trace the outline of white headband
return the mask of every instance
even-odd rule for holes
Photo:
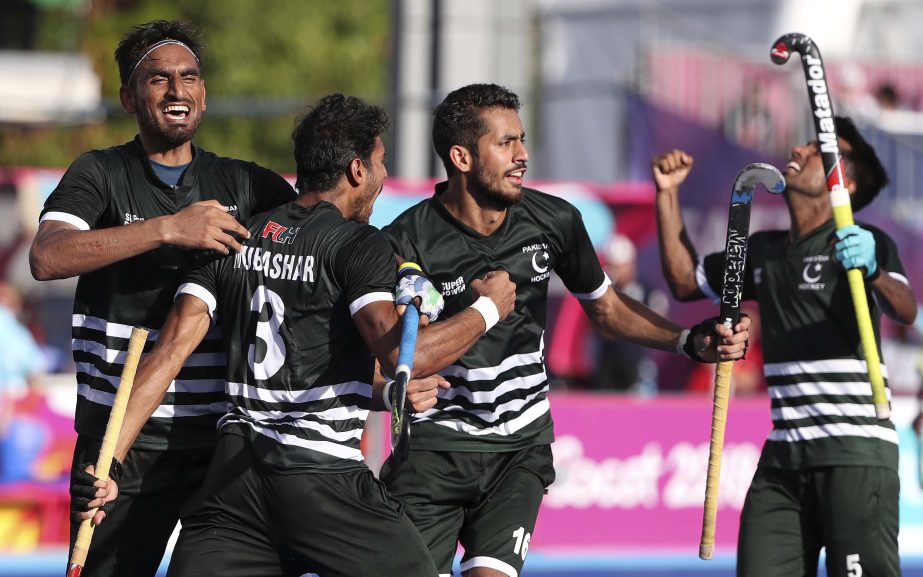
[[[191,48],[181,41],[170,39],[165,39],[154,44],[141,56],[132,69],[127,82],[125,86],[130,86],[134,74],[136,70],[141,63],[149,55],[155,50],[165,45],[172,44],[178,45],[184,48],[190,52],[198,63],[200,61]]]

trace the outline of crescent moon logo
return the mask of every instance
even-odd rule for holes
[[[821,278],[820,272],[822,268],[821,263],[809,263],[804,267],[803,274],[803,279],[808,283],[814,283],[818,282]],[[816,276],[812,276],[811,273],[812,272],[816,273]]]
[[[535,252],[532,256],[532,265],[534,270],[539,273],[545,273],[548,269],[547,263],[548,261],[548,256],[547,252]],[[545,266],[540,266],[537,259],[541,254]]]

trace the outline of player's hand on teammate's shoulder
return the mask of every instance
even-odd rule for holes
[[[496,307],[501,320],[506,318],[512,311],[515,305],[516,295],[516,284],[510,279],[509,274],[505,271],[491,271],[487,273],[483,279],[475,279],[471,281],[470,286],[476,299],[483,296],[489,297]]]
[[[246,239],[250,236],[249,231],[245,228],[229,213],[227,208],[215,200],[194,203],[173,215],[161,217],[161,236],[165,244],[186,248],[213,250],[226,255],[232,251],[237,252],[242,248],[238,239]]]
[[[746,354],[750,334],[749,330],[751,321],[747,315],[741,315],[737,325],[731,329],[720,323],[717,317],[707,319],[693,327],[689,336],[689,341],[692,345],[691,349],[685,350],[694,359],[710,363],[722,361],[730,361],[743,359]]]
[[[678,149],[673,149],[654,158],[651,164],[652,174],[657,191],[672,191],[676,189],[684,182],[691,170],[695,159],[685,151]]]
[[[445,378],[440,375],[434,375],[423,378],[411,379],[408,383],[406,395],[408,402],[414,412],[420,413],[435,407],[439,389],[447,389],[452,386]]]

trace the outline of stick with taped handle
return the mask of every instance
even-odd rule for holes
[[[145,328],[133,327],[131,334],[119,385],[117,390],[95,468],[95,477],[107,480],[111,463],[119,436],[138,365],[148,334]],[[79,577],[86,560],[95,527],[92,522],[92,515],[96,511],[91,511],[91,518],[86,519],[81,523],[68,565],[67,577]]]
[[[790,33],[779,38],[774,44],[770,54],[773,62],[780,65],[788,61],[793,51],[801,55],[816,133],[832,207],[836,228],[841,229],[854,223],[849,191],[846,187],[845,166],[839,150],[832,103],[827,86],[824,67],[819,50],[811,38],[801,33]],[[885,390],[883,374],[868,303],[868,299],[862,270],[854,268],[846,271],[856,317],[863,355],[865,359],[877,418],[882,421],[890,418],[891,409]]]
[[[779,170],[767,164],[755,163],[747,166],[736,176],[730,202],[720,312],[720,321],[729,328],[733,329],[739,319],[746,259],[752,197],[755,187],[760,183],[773,194],[780,194],[786,185]],[[718,491],[724,442],[733,361],[722,361],[717,364],[714,391],[713,412],[702,531],[699,554],[701,559],[708,560],[712,558],[714,549],[718,500]]]

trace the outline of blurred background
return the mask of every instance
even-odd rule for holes
[[[912,284],[923,291],[922,213],[923,158],[923,4],[915,0],[342,0],[0,0],[0,370],[0,576],[59,574],[65,563],[67,536],[67,479],[73,442],[74,373],[70,355],[70,318],[75,281],[34,282],[28,269],[28,251],[42,205],[69,164],[82,152],[129,141],[136,132],[135,120],[120,109],[113,50],[129,27],[155,19],[191,19],[203,30],[208,109],[195,143],[218,154],[256,161],[291,178],[294,172],[290,135],[296,117],[319,96],[336,91],[358,95],[387,109],[395,126],[387,140],[390,178],[371,221],[384,226],[403,209],[428,196],[443,171],[429,144],[430,110],[451,90],[470,82],[497,82],[519,93],[531,157],[527,184],[568,199],[581,210],[599,255],[618,287],[683,325],[717,312],[713,305],[672,302],[660,275],[649,167],[652,156],[671,148],[683,148],[696,157],[696,168],[683,190],[686,224],[701,253],[723,249],[729,190],[738,171],[753,161],[784,166],[791,146],[813,139],[801,62],[773,66],[768,53],[775,38],[792,31],[810,35],[823,53],[836,113],[851,115],[877,149],[891,176],[891,186],[856,218],[882,226],[897,241]],[[558,477],[543,505],[524,574],[558,576],[733,574],[737,518],[770,422],[757,331],[746,362],[736,364],[721,486],[717,559],[706,563],[697,559],[711,410],[712,370],[681,359],[595,339],[574,299],[554,282],[545,345],[558,439],[554,448]],[[923,497],[919,441],[909,424],[919,411],[921,332],[885,323],[883,351],[894,396],[894,418],[901,440],[901,545],[906,575],[923,575]],[[781,200],[756,194],[751,229],[787,227],[788,216]],[[382,421],[372,419],[365,445],[373,468],[386,456]]]

